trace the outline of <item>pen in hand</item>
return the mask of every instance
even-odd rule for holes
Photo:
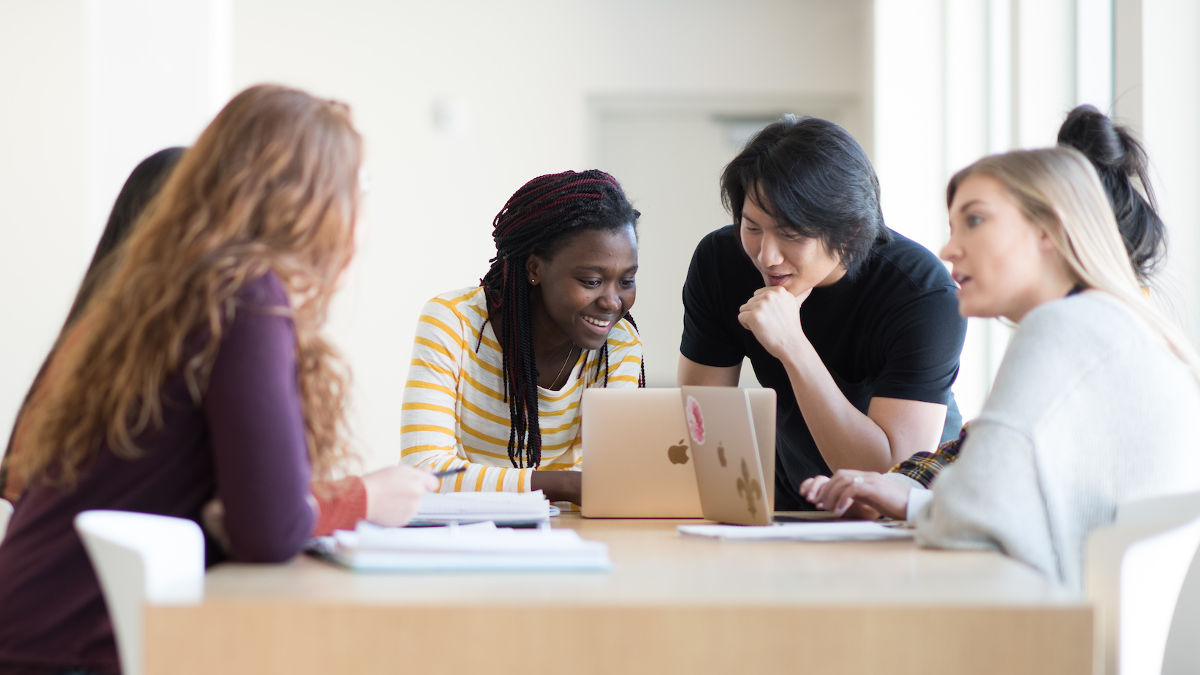
[[[460,473],[466,470],[467,467],[464,465],[451,469],[437,472],[433,473],[433,476],[440,479],[445,477]]]

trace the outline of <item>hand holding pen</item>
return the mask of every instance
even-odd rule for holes
[[[438,475],[406,465],[392,465],[366,474],[362,478],[367,495],[366,519],[375,524],[392,527],[406,525],[417,512],[422,496],[429,492],[436,491],[439,486]]]

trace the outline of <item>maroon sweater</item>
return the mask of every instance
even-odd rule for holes
[[[169,378],[161,393],[164,428],[143,433],[135,442],[145,453],[136,460],[119,460],[105,444],[87,465],[79,482],[70,490],[35,482],[18,500],[7,532],[0,545],[0,672],[77,667],[117,673],[118,663],[113,633],[99,583],[72,522],[76,514],[86,509],[113,509],[170,515],[199,521],[203,504],[217,496],[224,504],[232,560],[276,563],[297,554],[314,528],[314,514],[306,499],[309,492],[310,470],[298,387],[294,329],[291,320],[275,311],[289,303],[278,277],[271,273],[247,283],[236,295],[237,311],[224,333],[202,405],[191,403],[182,374]],[[216,562],[216,547],[209,545],[209,564]]]

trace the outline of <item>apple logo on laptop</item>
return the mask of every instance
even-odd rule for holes
[[[668,448],[668,458],[672,464],[686,464],[689,459],[687,455],[688,446],[685,443],[684,439],[680,439],[678,443]]]
[[[717,455],[719,463],[722,467],[727,467],[727,462],[723,445],[719,441],[717,449]]]

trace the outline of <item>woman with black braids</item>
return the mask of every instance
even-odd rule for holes
[[[465,466],[455,478],[442,480],[442,491],[543,491],[550,500],[580,501],[582,453],[579,436],[580,400],[586,386],[645,386],[641,343],[628,312],[636,297],[637,246],[635,225],[639,216],[612,175],[596,170],[543,175],[526,183],[507,202],[493,222],[497,254],[479,286],[444,293],[428,301],[419,318],[402,413],[402,462],[441,471]]]

